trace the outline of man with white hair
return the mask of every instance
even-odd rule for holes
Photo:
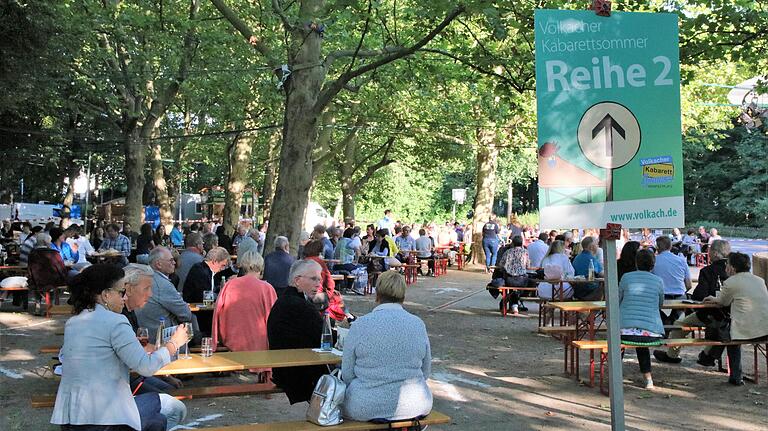
[[[238,247],[240,243],[247,235],[248,230],[245,225],[241,224],[240,223],[237,227],[236,231],[232,238],[232,247]]]
[[[288,286],[272,307],[267,323],[269,346],[271,350],[306,348],[318,348],[323,327],[323,321],[313,304],[318,290],[322,285],[321,266],[312,259],[294,261],[290,269]],[[309,400],[315,385],[321,376],[327,373],[327,366],[306,366],[306,367],[273,368],[273,380],[276,385],[284,390],[291,404]]]
[[[279,297],[289,284],[289,272],[291,267],[295,261],[295,257],[290,254],[290,249],[289,240],[284,236],[278,236],[274,242],[274,251],[268,254],[264,258],[264,269],[262,279],[268,282],[277,291]]]
[[[130,264],[123,268],[125,274],[122,280],[125,289],[124,298],[124,305],[122,313],[128,320],[135,332],[140,326],[136,313],[145,306],[152,295],[153,276],[154,272],[150,266],[139,264]],[[181,382],[171,377],[161,378],[150,376],[145,377],[137,374],[131,374],[131,392],[135,395],[146,393],[152,393],[167,394],[174,389],[180,387]],[[168,418],[168,423],[179,424],[186,415],[186,407],[182,402],[173,397],[166,395],[160,395],[161,413]],[[151,352],[155,350],[155,345],[146,345],[146,349]]]
[[[166,326],[174,326],[181,323],[192,322],[193,331],[197,332],[197,322],[188,305],[183,299],[171,282],[168,276],[174,272],[175,262],[170,250],[164,247],[156,247],[149,253],[149,265],[152,269],[152,293],[147,303],[136,312],[138,323],[149,330],[150,342],[154,343],[157,329],[160,319],[164,318]]]

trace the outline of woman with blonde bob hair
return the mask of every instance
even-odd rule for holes
[[[402,304],[405,298],[406,285],[403,276],[395,271],[386,271],[378,277],[376,299],[378,305],[368,314],[356,320],[345,339],[342,366],[342,378],[347,384],[344,402],[342,406],[344,416],[349,419],[361,421],[379,420],[390,421],[425,417],[432,408],[432,395],[426,383],[431,371],[431,349],[425,325],[420,318],[404,310]]]
[[[264,266],[264,261],[261,255],[253,249],[243,253],[238,259],[238,266],[244,274],[234,279],[229,280],[223,287],[217,299],[213,319],[212,334],[214,347],[220,342],[232,351],[246,351],[269,350],[267,335],[267,322],[271,308],[277,299],[276,293],[272,285],[260,279]],[[261,379],[269,379],[270,369],[250,370],[265,373]]]

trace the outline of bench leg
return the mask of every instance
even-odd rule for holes
[[[604,395],[608,395],[608,390],[604,386],[604,382],[605,366],[607,359],[607,353],[602,351],[600,353],[600,371],[599,369],[600,375],[599,388],[600,392]]]
[[[50,318],[51,317],[50,312],[52,305],[51,301],[50,292],[46,292],[45,295],[45,303],[46,313],[45,311],[46,318]]]
[[[539,304],[538,315],[538,326],[541,327],[542,325],[542,316],[543,304]]]
[[[572,355],[572,375],[575,374],[575,376],[578,383],[580,379],[580,372],[579,368],[580,357],[579,359],[580,353],[580,349],[576,348],[575,351],[575,362],[573,359],[574,359],[574,355]]]
[[[763,347],[763,354],[765,358],[766,367],[766,371],[768,374],[768,343],[766,343]]]

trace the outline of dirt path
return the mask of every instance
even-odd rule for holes
[[[409,288],[405,307],[425,321],[429,332],[434,360],[430,384],[435,396],[435,408],[453,417],[452,425],[429,428],[433,430],[609,430],[610,426],[609,400],[595,389],[580,385],[562,372],[563,346],[557,340],[536,333],[536,308],[532,305],[528,316],[500,318],[497,302],[485,292],[486,275],[474,270],[459,272],[450,269],[448,275],[438,278],[420,278],[417,284]],[[750,383],[740,388],[726,384],[727,377],[695,364],[696,350],[683,350],[683,363],[679,365],[653,363],[656,390],[650,392],[639,388],[640,375],[634,353],[628,351],[624,363],[626,418],[628,429],[647,430],[673,429],[684,430],[768,430],[768,386],[764,377],[759,386]],[[31,409],[29,403],[30,394],[55,393],[56,380],[39,377],[50,356],[36,354],[40,346],[61,343],[64,318],[52,320],[14,312],[6,303],[0,312],[0,401],[3,413],[0,417],[0,430],[56,430],[48,422],[52,409]],[[258,396],[192,400],[187,402],[188,414],[184,429],[200,429],[209,426],[302,419],[306,405],[290,405],[282,394],[266,399]],[[250,375],[235,375],[225,378],[197,377],[187,382],[188,387],[249,381]],[[371,297],[347,296],[347,303],[355,314],[365,314],[375,306]],[[745,348],[743,354],[745,372],[752,373],[752,348]],[[586,375],[586,361],[582,358],[582,375]]]

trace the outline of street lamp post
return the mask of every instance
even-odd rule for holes
[[[88,210],[90,190],[91,170],[91,160],[92,154],[89,150],[88,156],[88,160],[86,178],[86,191],[84,207],[82,216],[84,224],[84,234],[87,235],[88,231]]]

